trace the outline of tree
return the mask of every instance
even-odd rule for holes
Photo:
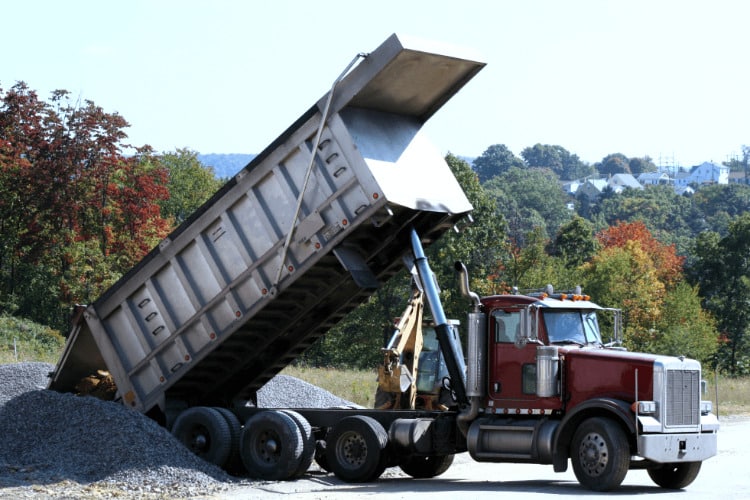
[[[560,226],[569,220],[571,213],[566,207],[567,197],[561,188],[555,175],[549,169],[533,168],[522,169],[516,168],[511,169],[487,182],[484,187],[487,191],[496,201],[498,212],[503,214],[508,222],[510,237],[522,247],[524,235],[530,232],[536,226],[543,227],[546,239],[555,234]]]
[[[480,293],[488,292],[490,284],[482,281],[492,270],[507,248],[507,224],[505,215],[499,211],[494,199],[482,186],[466,162],[449,153],[446,157],[446,161],[466,194],[473,207],[471,215],[473,222],[462,229],[460,233],[448,232],[439,241],[434,244],[428,252],[431,264],[444,288],[445,307],[452,314],[465,310],[465,299],[452,292],[457,288],[445,285],[455,285],[455,262],[460,261],[465,264],[472,280],[472,287]]]
[[[750,325],[750,213],[746,213],[734,219],[729,225],[727,235],[723,238],[716,232],[704,232],[697,238],[695,248],[697,259],[689,273],[691,278],[699,287],[705,306],[717,319],[718,327],[724,341],[718,352],[717,363],[721,369],[728,371],[732,375],[745,375],[750,373],[750,349],[748,345],[748,334]]]
[[[665,245],[658,241],[648,230],[643,222],[637,221],[629,223],[621,223],[600,232],[596,237],[604,248],[625,247],[631,242],[637,242],[640,246],[650,257],[653,262],[657,278],[668,288],[675,284],[683,278],[682,274],[684,258],[676,254],[674,245]]]
[[[65,327],[70,304],[92,297],[91,282],[76,273],[106,266],[112,273],[97,283],[103,283],[127,269],[167,232],[168,226],[159,214],[158,201],[167,196],[165,171],[145,161],[151,148],[133,148],[123,143],[127,136],[123,130],[129,125],[121,115],[106,112],[91,101],[71,104],[67,90],[54,91],[49,103],[44,102],[21,81],[3,94],[0,106],[0,212],[3,228],[0,245],[0,305],[6,309],[58,328]],[[136,153],[123,154],[124,148]]]
[[[631,173],[630,169],[629,160],[626,156],[620,153],[614,153],[605,157],[600,164],[596,165],[598,172],[602,175],[612,175],[620,173]]]
[[[675,244],[677,252],[682,255],[687,255],[692,245],[692,241],[695,235],[708,228],[704,216],[691,198],[677,195],[670,186],[652,186],[643,190],[626,190],[617,195],[600,197],[597,204],[589,213],[589,220],[597,222],[599,228],[601,223],[611,226],[621,222],[630,222],[641,221],[651,233],[664,243]]]
[[[702,308],[701,301],[697,287],[691,286],[686,281],[681,281],[666,294],[660,319],[657,323],[656,330],[661,333],[654,338],[653,345],[646,347],[651,351],[674,356],[684,356],[699,360],[703,363],[711,361],[718,348],[716,324],[712,316]]]
[[[549,251],[552,256],[559,257],[569,266],[573,267],[578,266],[591,259],[598,249],[599,245],[598,241],[594,236],[594,230],[592,225],[580,216],[575,216],[567,223],[562,225],[558,231],[554,240],[550,246]]]
[[[704,230],[710,228],[723,236],[727,234],[729,222],[734,218],[742,214],[750,211],[750,186],[735,183],[722,185],[716,184],[702,187],[694,194],[692,199],[696,210],[700,216],[701,220],[705,221]]]
[[[479,178],[479,182],[483,184],[490,179],[507,171],[511,168],[523,168],[525,165],[522,159],[516,157],[505,145],[499,144],[491,146],[484,151],[483,154],[474,160],[472,165]]]
[[[496,271],[487,278],[495,284],[493,293],[509,292],[512,287],[520,289],[537,289],[552,281],[556,281],[556,275],[554,261],[545,251],[545,247],[548,242],[542,228],[537,226],[524,235],[523,245],[512,239],[507,253],[500,261]]]
[[[186,219],[221,187],[222,181],[217,179],[212,168],[202,165],[197,157],[197,153],[186,149],[177,149],[174,153],[170,152],[154,157],[153,160],[164,168],[168,174],[168,186],[169,198],[161,200],[161,217],[173,220],[175,225],[182,223]]]
[[[535,146],[525,148],[521,153],[521,155],[529,167],[549,168],[559,178],[565,180],[572,180],[585,177],[590,175],[595,171],[592,167],[583,163],[578,156],[569,152],[561,146],[536,144]]]
[[[621,246],[606,246],[588,263],[584,264],[584,292],[592,296],[597,303],[623,309],[624,344],[630,349],[638,351],[649,350],[657,334],[654,327],[661,315],[661,308],[665,293],[665,286],[657,277],[657,270],[648,254],[637,241],[629,241]]]
[[[657,172],[657,166],[653,162],[651,158],[647,156],[640,158],[629,158],[629,168],[631,173],[636,176],[643,173],[652,172]]]

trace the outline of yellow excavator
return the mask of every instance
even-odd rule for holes
[[[448,384],[448,370],[441,352],[433,323],[424,319],[424,295],[419,289],[415,289],[402,315],[396,320],[393,334],[383,351],[383,362],[378,368],[378,385],[375,397],[375,409],[408,409],[447,410],[453,403],[454,399]],[[458,350],[460,361],[464,361],[458,331],[459,321],[449,320],[454,345]]]

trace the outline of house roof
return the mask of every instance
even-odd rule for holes
[[[637,189],[643,189],[643,186],[636,180],[634,176],[630,174],[619,173],[612,176],[608,181],[608,185],[612,186],[627,187]]]

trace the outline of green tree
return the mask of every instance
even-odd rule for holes
[[[178,149],[174,152],[167,152],[152,159],[168,171],[168,182],[169,198],[162,200],[160,204],[162,217],[166,219],[172,219],[177,226],[186,219],[221,187],[222,181],[216,178],[213,168],[204,166],[197,158],[197,153],[186,149]]]
[[[496,284],[495,293],[508,292],[512,286],[522,290],[527,289],[537,289],[553,281],[557,281],[555,269],[554,259],[547,254],[545,250],[548,240],[541,227],[534,227],[525,235],[523,247],[512,240],[508,252],[501,261],[497,271],[490,277]]]
[[[750,213],[745,213],[732,221],[729,225],[727,235],[722,238],[717,232],[706,232],[698,236],[695,247],[696,260],[689,272],[691,279],[698,285],[706,307],[717,319],[718,327],[724,341],[719,350],[717,357],[717,366],[733,375],[744,375],[750,373],[750,349],[748,345],[748,335],[750,325]]]
[[[581,217],[576,215],[567,223],[562,225],[550,246],[549,251],[552,256],[560,257],[566,265],[573,267],[578,266],[590,260],[597,251],[599,247],[598,242],[594,236],[594,230],[593,225]]]
[[[482,154],[474,160],[472,165],[479,178],[480,183],[484,183],[492,178],[505,172],[512,168],[523,168],[525,165],[522,159],[514,155],[511,150],[501,143],[488,147]]]
[[[549,169],[533,168],[524,169],[513,168],[487,182],[484,187],[497,203],[497,210],[505,216],[509,226],[509,236],[522,248],[525,235],[538,226],[543,228],[545,237],[548,238],[556,233],[560,226],[568,221],[572,215],[566,205],[568,200],[555,175]]]
[[[580,160],[578,156],[569,152],[561,146],[557,145],[549,145],[535,144],[534,146],[525,148],[520,154],[529,167],[549,168],[557,177],[564,180],[572,180],[585,177],[594,173],[594,169]]]
[[[723,236],[727,234],[729,222],[734,218],[750,211],[750,185],[734,184],[716,184],[702,187],[694,194],[692,199],[697,213],[705,223],[703,230],[709,229],[717,232]]]
[[[647,156],[640,158],[629,158],[629,168],[631,173],[636,176],[643,173],[652,172],[657,172],[657,166],[653,162],[651,158]]]
[[[474,208],[471,214],[474,223],[465,226],[459,233],[448,232],[427,251],[430,262],[443,288],[446,301],[446,309],[464,311],[466,304],[464,299],[455,293],[455,262],[460,261],[465,264],[472,280],[472,287],[479,292],[486,292],[488,284],[480,281],[494,269],[497,262],[507,250],[507,223],[503,213],[499,212],[495,201],[481,185],[468,163],[449,153],[445,159]]]
[[[607,156],[598,164],[595,167],[601,175],[612,175],[620,173],[631,173],[630,169],[629,160],[626,156],[620,153],[615,153]]]
[[[690,286],[686,281],[682,281],[666,293],[660,319],[657,323],[656,329],[659,333],[649,350],[662,354],[677,356],[685,356],[696,359],[702,362],[710,362],[718,349],[716,324],[712,316],[702,308],[701,301],[697,287]]]

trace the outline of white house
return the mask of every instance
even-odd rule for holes
[[[705,162],[692,168],[689,173],[679,173],[674,180],[675,187],[683,187],[693,183],[698,185],[709,184],[728,184],[729,180],[729,167],[710,162]]]

